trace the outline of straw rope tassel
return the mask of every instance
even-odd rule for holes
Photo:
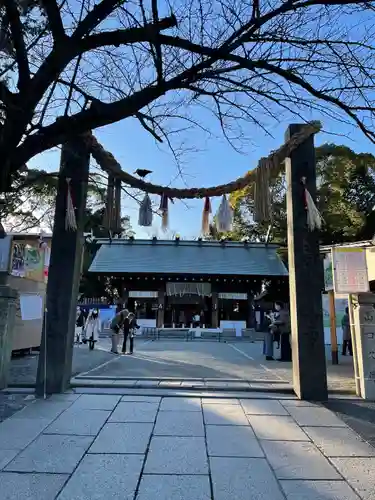
[[[271,219],[270,186],[270,163],[268,158],[261,158],[256,169],[255,174],[254,199],[254,222],[267,222]]]
[[[113,222],[113,232],[117,234],[121,234],[121,179],[117,178],[115,180],[114,207]]]
[[[71,178],[66,178],[67,186],[66,212],[65,223],[65,227],[66,231],[76,231],[77,229],[77,225],[75,213],[75,209],[73,203],[72,195],[71,190]]]
[[[114,207],[114,177],[109,174],[108,179],[105,208],[103,220],[103,225],[108,231],[112,231],[112,223],[113,219]]]
[[[306,179],[304,176],[301,181],[304,187],[304,195],[305,207],[307,215],[307,224],[310,231],[319,230],[321,229],[323,222],[322,217],[310,193],[306,187]]]
[[[211,198],[207,197],[205,199],[202,217],[202,226],[201,231],[203,236],[205,236],[209,234],[210,228],[210,215],[212,212],[211,204],[210,199]]]

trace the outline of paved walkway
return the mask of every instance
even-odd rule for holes
[[[258,399],[186,398],[169,398],[70,393],[36,401],[0,424],[0,499],[6,500],[176,500],[372,500],[375,496],[375,449],[363,441],[329,410],[320,406],[283,397]]]
[[[98,349],[93,351],[89,351],[88,346],[76,346],[73,351],[72,370],[72,375],[73,375],[90,370],[104,363],[105,362],[113,359],[113,355],[109,351],[107,339],[103,339],[102,344],[105,349]],[[25,386],[31,387],[35,384],[38,362],[38,353],[33,353],[32,355],[23,357],[16,357],[11,360],[11,364],[9,378],[9,384],[14,387]]]
[[[173,379],[176,387],[179,379],[181,387],[190,387],[192,379],[210,387],[215,383],[218,388],[220,384],[224,387],[230,380],[234,390],[247,384],[248,389],[265,389],[261,382],[266,382],[269,388],[281,390],[292,383],[292,364],[273,361],[265,361],[262,351],[262,344],[245,342],[227,343],[204,341],[187,342],[180,340],[174,340],[145,341],[138,337],[136,341],[135,353],[132,357],[126,356],[115,357],[79,376],[96,380],[103,377],[119,380],[123,377],[129,378],[128,385],[132,383],[138,386],[142,385],[141,379]],[[355,393],[352,358],[340,356],[340,365],[332,366],[330,359],[330,351],[327,347],[327,368],[329,389],[339,391]],[[105,338],[100,340],[99,349],[110,350],[110,340]],[[275,349],[275,358],[280,355]],[[149,387],[156,385],[150,382]],[[284,381],[284,388],[280,385]]]

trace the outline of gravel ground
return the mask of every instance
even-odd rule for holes
[[[29,387],[35,384],[38,364],[38,353],[33,354],[33,355],[12,359],[9,380],[8,382],[9,386],[18,387],[25,386]],[[72,376],[92,369],[113,358],[113,354],[102,350],[96,350],[90,351],[87,346],[75,346],[73,353]]]

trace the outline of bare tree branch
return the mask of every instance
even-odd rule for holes
[[[63,43],[66,36],[61,17],[59,8],[56,0],[41,0],[44,9],[47,15],[49,26],[54,39],[54,43]]]
[[[152,41],[160,30],[163,30],[177,26],[177,21],[174,16],[170,16],[153,23],[147,24],[141,27],[134,27],[123,30],[109,31],[93,35],[86,37],[77,45],[77,49],[82,53],[98,48],[110,45],[117,47],[121,45],[133,44],[139,42]]]
[[[18,9],[16,3],[12,0],[4,0],[5,5],[11,31],[12,35],[12,38],[16,53],[16,58],[19,70],[18,88],[21,90],[27,86],[30,79],[30,72],[28,58],[24,40],[23,29]]]
[[[375,108],[372,97],[375,90],[375,58],[373,13],[375,1],[343,0],[283,0],[239,2],[235,0],[179,0],[170,15],[160,0],[129,2],[120,0],[69,0],[42,0],[33,4],[32,14],[20,17],[14,1],[4,0],[9,19],[12,11],[12,41],[15,51],[0,60],[0,156],[3,165],[0,174],[0,192],[6,191],[20,167],[32,157],[62,143],[74,135],[132,117],[158,141],[172,147],[178,164],[188,128],[197,126],[213,137],[212,127],[200,119],[201,108],[216,118],[224,136],[238,152],[254,135],[254,128],[268,135],[274,122],[293,119],[308,120],[312,112],[341,124],[352,123],[374,142]],[[19,87],[17,92],[15,69],[18,73]]]
[[[115,8],[122,4],[126,0],[102,0],[97,4],[93,8],[87,15],[79,24],[72,36],[73,39],[79,40],[86,36],[93,30],[113,12]]]

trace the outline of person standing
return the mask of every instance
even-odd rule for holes
[[[200,325],[200,315],[196,312],[195,311],[193,318],[193,328],[198,328]]]
[[[83,331],[85,324],[85,317],[80,307],[77,307],[76,314],[75,339],[76,343],[82,344]]]
[[[203,309],[200,312],[200,328],[203,328],[205,324],[205,313]]]
[[[351,331],[350,322],[349,311],[348,307],[346,307],[344,317],[343,315],[342,322],[343,340],[342,351],[342,355],[345,356],[347,352],[348,349],[349,351],[349,355],[352,356],[353,355],[352,346]]]
[[[274,359],[274,348],[273,344],[274,338],[274,332],[272,328],[271,328],[274,316],[274,312],[270,311],[265,314],[265,328],[263,348],[263,353],[265,356],[265,360],[269,361]]]
[[[123,330],[124,336],[122,350],[122,354],[126,354],[126,348],[127,340],[129,337],[130,345],[130,349],[129,354],[131,355],[133,354],[134,344],[134,339],[135,329],[139,329],[140,328],[138,324],[137,323],[136,318],[134,313],[129,313],[129,315],[125,319],[123,325]]]
[[[292,361],[292,356],[290,340],[291,327],[290,322],[290,316],[289,312],[282,302],[277,301],[275,304],[275,309],[278,314],[274,319],[271,325],[271,331],[280,333],[280,357],[278,361]]]
[[[118,310],[114,318],[112,319],[110,327],[112,333],[111,336],[112,343],[111,352],[115,354],[119,354],[118,351],[118,347],[120,335],[121,328],[122,328],[125,320],[128,316],[130,312],[126,309]]]
[[[99,312],[98,309],[93,309],[89,314],[85,326],[85,339],[89,342],[89,346],[90,350],[93,350],[96,342],[99,340],[99,334],[101,330],[101,324],[99,316]]]

